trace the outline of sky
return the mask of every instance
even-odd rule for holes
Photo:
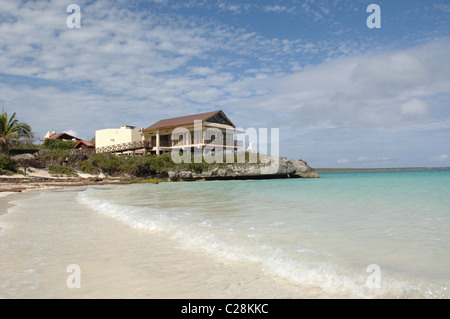
[[[293,0],[289,1],[179,0],[89,0],[38,0],[34,1],[0,0],[0,107],[9,114],[16,112],[19,120],[30,124],[37,138],[43,138],[47,131],[66,132],[91,141],[97,130],[128,125],[145,128],[161,119],[217,110],[221,110],[241,129],[279,128],[281,156],[306,160],[311,167],[427,167],[450,166],[450,4],[449,0],[368,0]],[[377,21],[367,9],[372,3],[379,6],[380,28],[369,28],[368,23]],[[72,3],[80,6],[79,28],[73,26],[75,11],[67,10]]]

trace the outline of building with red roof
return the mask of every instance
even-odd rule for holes
[[[143,135],[143,140],[149,143],[149,151],[159,154],[166,152],[170,152],[174,149],[200,148],[203,149],[208,145],[212,145],[221,147],[225,150],[236,150],[242,148],[234,139],[234,135],[244,133],[236,130],[235,126],[222,110],[214,111],[160,120],[152,125],[140,131]]]
[[[192,149],[203,149],[209,145],[213,148],[220,148],[235,151],[243,148],[242,143],[234,140],[234,136],[245,132],[236,130],[235,126],[222,110],[214,111],[160,120],[146,128],[136,131],[134,126],[123,125],[120,129],[108,129],[96,131],[96,153],[103,153],[128,154],[142,154],[146,152],[159,155],[173,150]]]

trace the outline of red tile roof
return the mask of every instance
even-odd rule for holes
[[[209,119],[219,113],[220,113],[226,118],[227,118],[230,123],[232,123],[221,110],[215,110],[217,111],[208,112],[197,114],[179,117],[161,120],[141,131],[146,131],[164,128],[175,127],[194,124],[194,121],[198,120],[203,122]]]
[[[81,146],[81,144],[83,144],[87,147],[95,147],[93,143],[91,141],[81,140],[73,147],[76,148],[77,148]]]
[[[55,134],[52,135],[48,138],[51,139],[63,139],[61,138],[66,137],[65,139],[71,139],[69,140],[76,139],[77,141],[81,141],[81,139],[73,136],[67,133],[61,133],[57,135]]]

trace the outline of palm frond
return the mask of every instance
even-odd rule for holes
[[[31,128],[28,124],[23,122],[19,122],[16,118],[16,113],[14,112],[11,117],[8,117],[7,111],[0,114],[0,138],[3,142],[3,151],[5,151],[5,147],[8,148],[8,146],[11,141],[19,139],[23,137],[27,137],[32,138],[33,134]]]

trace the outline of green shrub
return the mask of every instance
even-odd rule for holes
[[[17,140],[11,141],[9,148],[10,151],[17,150],[25,150],[23,149],[30,150],[39,151],[40,145],[37,145],[31,142],[27,141]]]
[[[114,155],[100,154],[92,154],[85,160],[79,163],[78,166],[80,170],[86,173],[97,173],[101,171],[107,174],[112,175],[129,174],[142,177],[158,174],[163,174],[174,168],[176,165],[172,160],[170,154],[164,154],[160,156],[151,155],[147,155],[139,157],[129,156],[131,157],[123,157]]]
[[[159,174],[166,173],[170,170],[176,167],[176,165],[173,161],[171,155],[172,154],[167,153],[157,156],[153,155],[152,158],[153,159],[151,163],[152,164],[151,168],[157,173]]]
[[[67,159],[71,160],[72,158],[70,151],[75,146],[76,142],[70,141],[66,141],[55,139],[46,139],[41,147],[44,152],[40,152],[40,160],[43,164],[52,161],[59,161],[61,162]]]
[[[94,163],[104,172],[110,175],[120,174],[124,172],[124,159],[118,156],[112,155],[103,156],[99,157],[99,155],[96,155],[96,158]]]
[[[11,175],[7,172],[17,173],[18,169],[20,166],[19,162],[12,159],[10,156],[6,155],[0,155],[0,170],[1,168],[0,174],[6,174]]]
[[[56,165],[52,165],[50,166],[49,167],[49,173],[53,175],[66,176],[78,176],[78,174],[74,172],[74,170],[70,167]]]
[[[128,174],[140,177],[146,177],[161,174],[166,174],[171,170],[183,169],[184,170],[190,170],[195,173],[201,173],[216,167],[226,167],[226,159],[224,154],[224,163],[207,163],[203,157],[202,163],[195,163],[193,154],[190,162],[177,164],[173,162],[172,157],[170,153],[166,153],[161,155],[128,156],[119,156],[108,154],[92,154],[85,160],[78,163],[78,167],[82,172],[95,174],[96,173],[103,172],[109,175],[115,175]],[[245,161],[249,161],[248,151],[245,155]],[[237,158],[235,154],[235,163],[237,163]]]
[[[4,170],[0,168],[0,175],[8,175],[8,176],[17,174],[19,172],[20,172],[19,170],[16,174],[16,172],[13,172],[8,170]]]
[[[43,149],[60,150],[62,150],[73,149],[77,142],[72,141],[68,141],[57,139],[45,139],[45,140],[42,146]]]
[[[122,179],[121,181],[122,183],[135,184],[158,184],[158,183],[167,181],[168,180],[157,178],[150,178],[146,179]]]
[[[93,164],[90,160],[83,160],[78,163],[78,169],[83,172],[86,173],[92,174],[96,174],[100,172],[99,168]]]
[[[79,162],[78,166],[80,170],[86,173],[96,173],[103,172],[110,175],[120,174],[125,172],[126,168],[126,161],[122,158],[118,156],[113,155],[99,154],[91,154],[86,160]]]

